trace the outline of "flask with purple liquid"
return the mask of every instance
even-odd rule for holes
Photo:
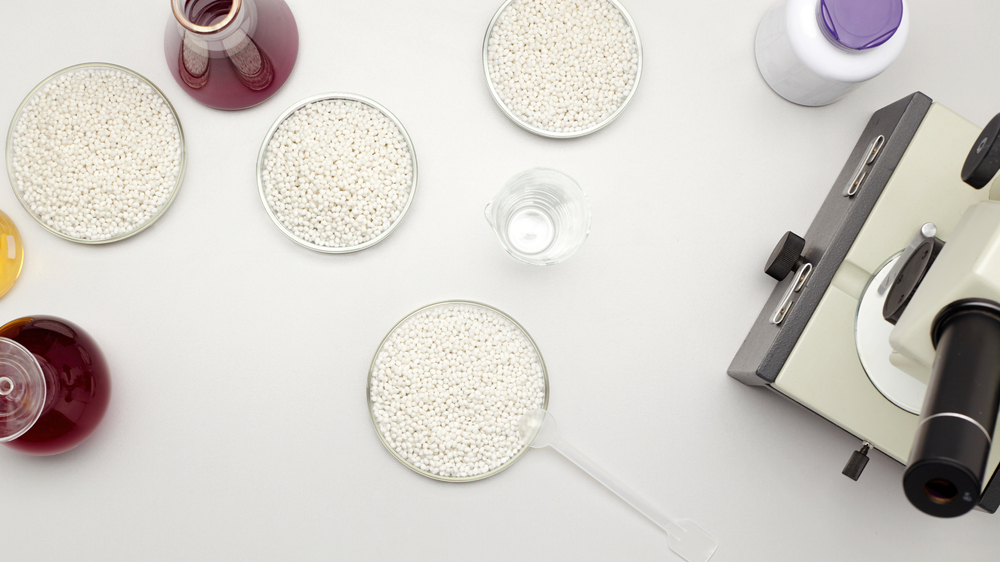
[[[164,43],[167,63],[175,79],[184,91],[203,104],[220,109],[235,110],[255,106],[273,95],[289,77],[297,57],[298,35],[295,19],[284,0],[171,0],[173,16],[168,23]]]

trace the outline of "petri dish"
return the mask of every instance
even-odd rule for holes
[[[510,6],[513,0],[506,0],[499,8],[490,22],[485,35],[482,52],[482,61],[486,82],[492,98],[506,116],[521,128],[540,136],[559,139],[577,138],[591,134],[607,126],[617,118],[633,98],[641,78],[643,62],[643,54],[638,30],[631,16],[621,3],[616,0],[604,0],[618,10],[629,27],[635,42],[637,58],[637,68],[633,84],[631,89],[615,110],[599,122],[580,130],[574,131],[555,131],[543,128],[527,122],[520,116],[503,100],[490,76],[489,53],[489,42],[495,27],[506,9]]]
[[[411,205],[416,190],[418,173],[416,154],[411,139],[400,121],[386,108],[372,99],[356,94],[340,92],[334,92],[315,95],[302,100],[291,106],[277,118],[265,136],[259,152],[257,164],[257,181],[259,196],[268,215],[281,232],[296,243],[306,248],[323,253],[339,254],[356,252],[372,247],[385,239],[400,223]],[[409,152],[412,173],[407,196],[397,216],[388,227],[376,236],[358,244],[347,246],[334,246],[318,244],[299,236],[284,224],[268,200],[264,174],[268,148],[275,134],[284,121],[300,109],[313,103],[329,100],[353,101],[363,104],[377,111],[393,123],[404,140]]]
[[[52,234],[69,241],[85,244],[103,244],[119,241],[133,236],[146,229],[162,216],[173,201],[180,187],[185,172],[186,155],[183,129],[176,111],[164,93],[153,83],[141,75],[127,68],[108,63],[85,63],[65,68],[51,75],[36,86],[25,98],[15,112],[7,135],[6,154],[6,162],[9,179],[13,190],[20,203],[32,218]],[[15,149],[13,141],[17,127],[27,110],[32,107],[35,99],[46,94],[46,86],[64,76],[86,70],[112,70],[127,74],[151,88],[164,103],[175,125],[179,141],[177,176],[165,199],[148,219],[134,225],[126,231],[104,238],[91,238],[78,236],[65,232],[34,210],[22,190],[18,187],[20,183],[15,168]]]
[[[399,330],[407,326],[410,320],[420,315],[440,309],[467,307],[469,310],[486,312],[503,320],[511,330],[524,338],[538,362],[544,387],[543,403],[536,409],[547,409],[549,398],[549,382],[544,361],[538,347],[525,329],[512,318],[498,309],[479,302],[464,300],[449,300],[430,304],[414,311],[398,322],[383,339],[375,353],[370,367],[366,387],[366,396],[370,415],[375,431],[383,445],[398,461],[411,470],[431,479],[447,482],[471,482],[490,477],[506,469],[518,460],[531,447],[522,443],[520,448],[507,460],[485,472],[467,476],[449,476],[422,469],[406,458],[393,447],[380,428],[372,395],[372,386],[379,358],[387,344]],[[520,415],[513,425],[513,435],[517,437],[517,427]]]

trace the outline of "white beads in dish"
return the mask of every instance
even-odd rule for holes
[[[638,46],[629,24],[615,5],[606,0],[513,0],[496,21],[488,41],[487,56],[488,79],[505,107],[525,124],[551,133],[572,133],[592,128],[604,122],[623,104],[635,86],[639,60]]]
[[[412,152],[400,130],[391,119],[376,108],[355,100],[330,99],[312,102],[298,109],[282,121],[267,144],[261,175],[265,199],[278,221],[297,238],[319,246],[337,248],[357,246],[378,237],[397,220],[405,206],[412,188],[413,166]]]
[[[492,310],[471,304],[449,303],[422,311],[396,328],[383,345],[375,361],[370,384],[370,397],[376,425],[387,444],[402,458],[419,470],[442,477],[465,478],[480,475],[496,469],[510,461],[523,446],[518,434],[518,421],[527,410],[544,408],[546,387],[541,364],[532,344],[517,327]]]
[[[27,207],[44,225],[70,238],[87,241],[99,241],[122,237],[152,221],[169,201],[181,172],[181,133],[176,119],[162,95],[142,80],[127,72],[109,67],[82,67],[56,76],[38,90],[26,104],[14,126],[10,140],[14,187]]]

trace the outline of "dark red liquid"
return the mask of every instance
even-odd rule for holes
[[[259,104],[275,93],[287,80],[296,61],[298,48],[298,35],[296,22],[290,10],[283,0],[252,0],[257,11],[257,24],[252,36],[243,40],[229,52],[215,52],[206,57],[204,53],[184,47],[179,26],[174,17],[170,17],[165,36],[165,50],[168,67],[177,82],[185,92],[203,104],[220,109],[242,109]],[[189,22],[203,26],[210,26],[224,19],[232,5],[232,0],[186,0],[184,12]],[[249,9],[246,0],[240,11]]]
[[[111,388],[106,361],[94,340],[79,327],[67,321],[55,317],[36,316],[17,320],[0,327],[0,336],[16,341],[33,353],[42,368],[46,381],[46,402],[40,418],[27,432],[5,445],[23,452],[39,455],[49,455],[64,452],[78,445],[91,434],[103,417],[108,405]]]

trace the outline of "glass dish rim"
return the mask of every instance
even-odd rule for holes
[[[328,92],[307,97],[293,104],[277,117],[265,136],[258,153],[256,172],[258,192],[265,210],[272,221],[283,234],[299,245],[318,252],[330,254],[344,254],[362,251],[379,243],[389,236],[403,219],[410,207],[416,191],[418,175],[417,157],[413,143],[405,128],[396,116],[382,105],[368,97],[346,92]],[[267,201],[262,174],[267,148],[277,129],[285,119],[303,107],[312,103],[326,100],[345,100],[359,102],[379,111],[393,122],[403,137],[410,151],[412,175],[408,197],[398,215],[388,228],[376,237],[355,246],[339,247],[322,246],[299,238],[282,224]]]
[[[159,219],[173,203],[182,183],[186,168],[186,145],[183,128],[179,117],[173,105],[164,92],[146,77],[128,68],[111,63],[101,62],[86,62],[66,67],[51,74],[36,85],[25,97],[14,113],[7,134],[5,155],[8,177],[12,190],[19,202],[32,219],[49,232],[65,240],[77,243],[92,245],[105,244],[120,241],[131,237],[145,230]],[[167,200],[157,212],[150,219],[133,230],[111,238],[98,240],[82,239],[65,234],[47,225],[31,209],[16,186],[12,162],[12,140],[15,128],[24,110],[28,104],[41,89],[53,80],[64,74],[86,68],[111,69],[125,72],[151,87],[164,101],[175,121],[179,137],[180,147],[178,176]]]
[[[490,78],[488,55],[489,41],[496,23],[501,15],[514,0],[505,0],[495,13],[487,28],[483,44],[482,59],[486,83],[492,98],[506,116],[521,128],[537,135],[549,138],[562,139],[577,138],[591,134],[607,126],[616,119],[630,102],[638,88],[642,72],[643,56],[640,38],[637,26],[629,13],[618,0],[606,0],[617,8],[628,24],[636,43],[637,53],[637,71],[633,86],[626,97],[612,113],[604,120],[583,130],[570,132],[558,132],[550,131],[536,127],[524,122],[511,111],[500,98]]]
[[[389,445],[379,428],[374,415],[373,404],[371,397],[371,389],[372,377],[377,359],[389,337],[393,335],[399,327],[418,314],[433,308],[449,305],[469,305],[486,309],[499,315],[517,328],[532,346],[541,367],[545,390],[543,403],[540,409],[547,410],[550,396],[550,386],[545,363],[536,343],[524,327],[506,313],[492,306],[478,301],[457,299],[451,299],[432,303],[419,308],[408,314],[390,329],[377,348],[370,365],[366,386],[366,398],[371,422],[380,441],[396,460],[411,470],[421,475],[438,481],[460,483],[478,481],[495,475],[505,470],[521,458],[526,451],[530,449],[530,445],[525,445],[505,463],[496,468],[481,474],[465,477],[451,477],[433,474],[418,468],[402,457]]]

